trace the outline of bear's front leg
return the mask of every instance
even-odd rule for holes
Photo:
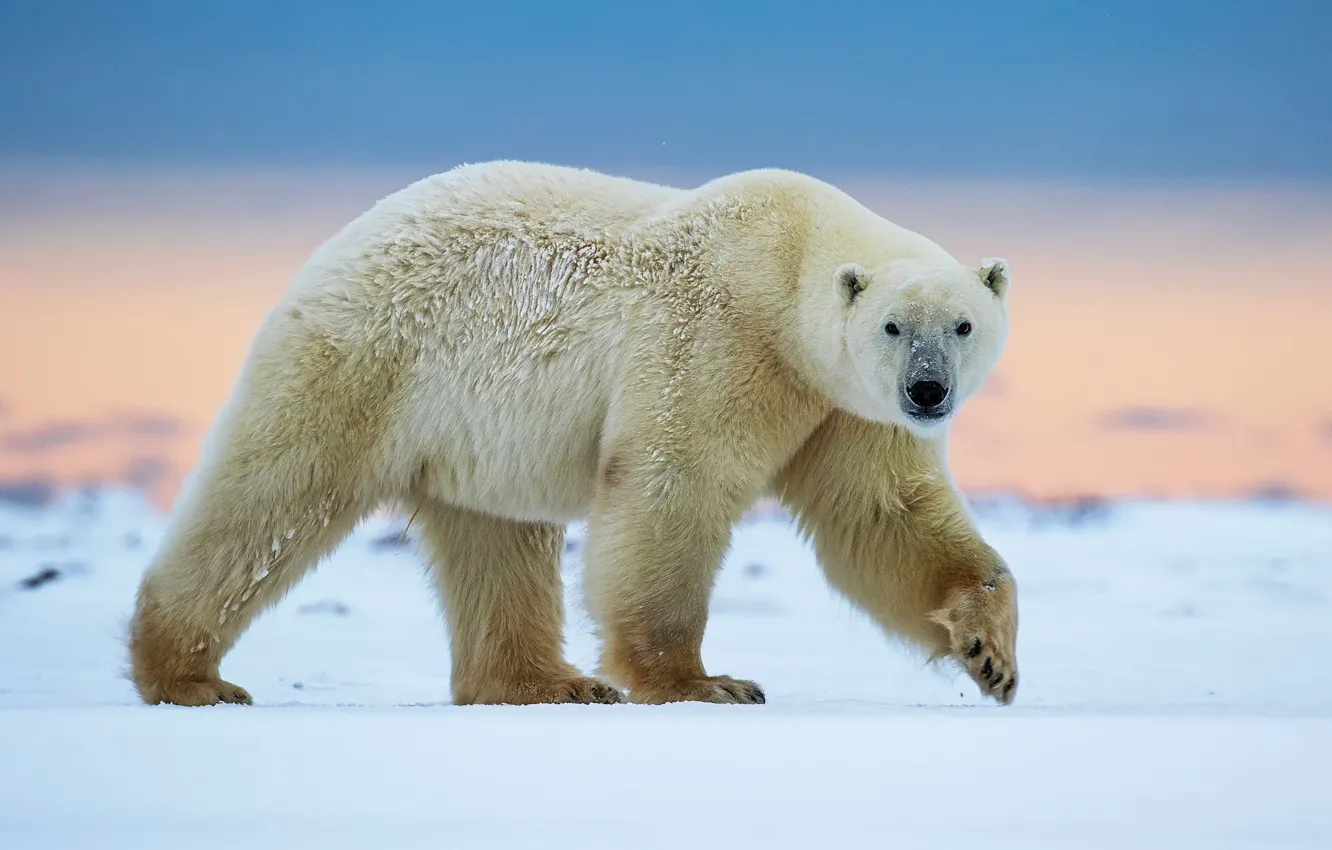
[[[903,503],[881,506],[872,519],[843,528],[838,517],[825,517],[821,523],[806,516],[806,525],[815,527],[814,541],[822,568],[832,584],[888,630],[915,640],[931,654],[932,660],[951,659],[965,669],[984,694],[1007,706],[1016,697],[1018,681],[1017,653],[1018,610],[1016,581],[1001,557],[979,535],[960,508],[960,498],[942,487],[927,496],[921,489]]]
[[[706,673],[700,654],[711,591],[727,545],[740,499],[726,497],[716,484],[705,484],[676,467],[649,465],[636,474],[618,458],[612,458],[603,476],[603,484],[590,520],[586,560],[587,602],[604,638],[601,673],[628,691],[632,702],[655,704],[684,701],[719,703],[764,703],[764,691],[754,682]]]
[[[941,449],[897,429],[834,413],[795,456],[779,477],[776,490],[812,541],[818,560],[830,583],[889,632],[911,639],[937,659],[950,658],[966,669],[983,693],[1006,705],[1014,700],[1018,687],[1016,648],[1018,610],[1016,582],[1001,556],[984,541],[966,509],[964,497],[950,481]]]
[[[805,518],[807,525],[815,528],[814,539],[820,562],[830,582],[889,631],[911,638],[928,650],[933,660],[950,658],[965,669],[983,693],[1006,705],[1012,702],[1017,693],[1018,675],[1016,644],[1018,625],[1017,583],[1002,559],[980,536],[960,508],[960,497],[947,489],[925,486],[900,503],[880,505],[872,520],[841,526],[846,517]]]

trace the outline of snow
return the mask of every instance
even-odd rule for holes
[[[1021,690],[1012,708],[981,701],[972,683],[888,641],[824,584],[809,551],[781,516],[757,516],[740,527],[717,589],[704,654],[710,670],[758,680],[768,693],[767,705],[459,707],[449,704],[447,639],[414,549],[400,539],[405,517],[375,517],[245,636],[224,665],[224,676],[251,691],[257,705],[193,709],[140,706],[124,677],[123,629],[140,573],[163,529],[163,518],[132,494],[107,491],[34,510],[0,505],[0,848],[221,847],[711,847],[730,842],[767,848],[845,846],[960,847],[1332,847],[1332,679],[1324,653],[1332,643],[1332,507],[1297,503],[1118,503],[1088,510],[1037,509],[1011,500],[979,505],[983,531],[1012,564],[1021,587]],[[577,599],[581,528],[573,527],[567,561],[570,659],[590,670],[596,650]]]

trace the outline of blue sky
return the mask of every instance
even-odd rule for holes
[[[0,2],[0,161],[87,161],[115,165],[448,165],[461,160],[519,157],[605,167],[717,170],[770,165],[840,173],[966,177],[993,176],[1088,179],[1327,180],[1332,174],[1332,7],[1330,0],[1128,0],[1121,2],[943,0],[928,3],[666,2],[510,3],[182,2]]]

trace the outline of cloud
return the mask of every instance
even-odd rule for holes
[[[32,507],[40,507],[52,502],[60,489],[58,483],[51,476],[41,478],[9,479],[0,479],[0,503],[4,503]]]
[[[172,437],[180,435],[186,431],[187,427],[183,421],[173,417],[162,415],[142,415],[123,419],[121,425],[124,433],[133,436],[158,437]]]
[[[7,433],[0,440],[0,448],[7,452],[21,454],[40,454],[91,443],[121,438],[138,439],[160,439],[177,437],[189,431],[187,424],[177,418],[161,414],[135,414],[117,416],[102,420],[60,420],[49,422],[28,430]]]
[[[1290,483],[1278,480],[1259,484],[1251,488],[1248,495],[1250,499],[1263,502],[1281,502],[1298,501],[1305,497],[1300,488]]]
[[[57,421],[26,431],[15,432],[5,435],[3,446],[9,452],[27,454],[35,454],[93,441],[101,437],[103,429],[96,422],[68,421]]]
[[[1132,407],[1111,411],[1101,418],[1102,427],[1111,430],[1158,432],[1194,432],[1204,430],[1214,424],[1215,418],[1204,410],[1148,407]]]

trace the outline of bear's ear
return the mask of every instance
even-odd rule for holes
[[[845,303],[851,303],[869,285],[869,274],[865,268],[855,263],[842,264],[836,271],[834,277],[837,289]]]
[[[983,260],[978,272],[982,283],[1001,299],[1007,294],[1011,280],[1009,266],[1005,260],[1000,258],[988,258]]]

